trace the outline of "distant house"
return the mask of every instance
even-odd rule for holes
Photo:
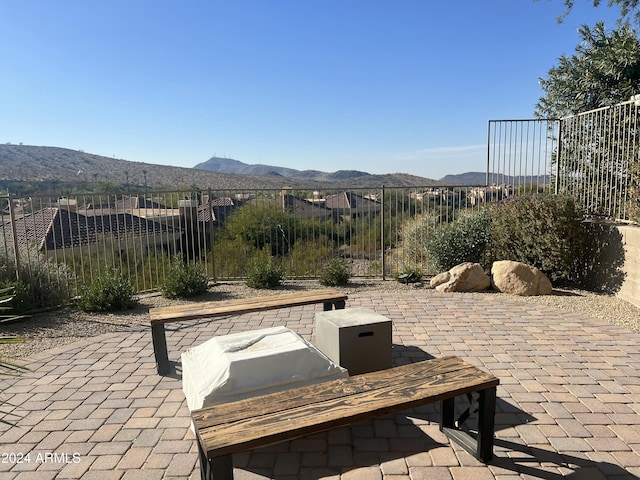
[[[215,227],[221,226],[232,212],[236,208],[242,203],[229,197],[213,198],[209,199],[208,196],[204,196],[202,204],[197,207],[197,217],[199,222],[213,222]]]
[[[324,206],[332,211],[335,216],[339,216],[343,218],[355,218],[379,213],[381,210],[381,203],[377,200],[368,198],[350,191],[347,191],[339,194],[329,195],[325,197]]]
[[[41,251],[45,253],[61,249],[78,249],[95,245],[103,241],[103,234],[117,240],[132,237],[136,240],[136,244],[146,247],[163,245],[172,242],[178,232],[171,226],[128,213],[114,213],[108,209],[93,209],[77,211],[73,203],[62,202],[57,207],[48,207],[15,219],[15,230],[18,247],[33,244]],[[2,225],[4,241],[9,241],[13,236],[11,225],[7,222]]]
[[[330,219],[332,216],[331,210],[325,207],[324,202],[311,201],[307,199],[300,198],[289,194],[282,194],[282,204],[284,208],[294,213],[297,217],[323,219]]]

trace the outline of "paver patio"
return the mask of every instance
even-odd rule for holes
[[[496,294],[478,295],[425,293],[408,288],[405,293],[351,293],[346,307],[368,307],[393,320],[394,364],[453,354],[499,377],[495,458],[485,466],[446,439],[438,430],[437,404],[234,456],[236,479],[430,479],[595,479],[640,478],[640,336],[617,326],[547,306],[522,302]],[[189,428],[189,414],[181,388],[180,364],[176,361],[174,376],[160,377],[156,372],[149,328],[133,328],[45,352],[29,359],[30,373],[3,383],[4,398],[18,407],[14,411],[24,416],[15,429],[0,425],[0,476],[3,480],[74,479],[200,479],[194,436]],[[167,326],[170,360],[179,361],[179,352],[217,335],[284,324],[313,342],[315,305],[238,316],[212,321],[195,321]]]

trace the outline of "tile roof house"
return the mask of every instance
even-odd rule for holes
[[[117,239],[131,236],[142,239],[146,245],[166,243],[168,237],[173,237],[177,232],[171,226],[158,222],[127,213],[112,213],[88,214],[79,212],[65,206],[44,208],[40,210],[20,217],[15,220],[15,230],[18,245],[26,245],[34,242],[39,250],[44,252],[64,248],[82,247],[97,244],[102,234],[107,234]],[[5,222],[2,226],[3,234],[6,241],[12,238],[12,230],[9,223]]]
[[[287,209],[292,212],[297,216],[308,218],[315,218],[326,219],[331,218],[332,215],[331,210],[325,207],[323,202],[315,202],[288,194],[284,194],[282,197],[282,202],[283,208]]]
[[[354,192],[347,191],[339,194],[325,196],[325,207],[343,216],[359,217],[359,216],[377,213],[381,211],[381,203],[377,201],[365,197]]]
[[[240,204],[229,197],[214,198],[210,199],[206,195],[203,198],[202,204],[197,207],[197,218],[199,222],[206,222],[213,221],[215,226],[220,226],[232,212]]]

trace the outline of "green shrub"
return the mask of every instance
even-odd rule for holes
[[[410,258],[413,263],[424,270],[428,270],[428,273],[439,273],[431,271],[428,261],[428,255],[426,246],[428,238],[436,227],[436,221],[434,217],[430,215],[419,215],[404,222],[402,226],[402,241],[401,250],[403,258]]]
[[[77,307],[82,310],[88,312],[110,312],[123,310],[134,307],[137,303],[134,297],[135,293],[128,278],[114,271],[100,276],[87,286],[81,289],[80,296],[76,303]]]
[[[584,253],[592,249],[589,229],[583,223],[584,213],[573,198],[567,195],[542,194],[514,197],[506,200],[495,206],[492,212],[490,256],[492,260],[513,260],[537,267],[554,282],[580,282],[580,260]]]
[[[415,267],[405,267],[403,271],[396,275],[396,280],[401,283],[416,283],[420,281],[423,276],[423,272],[419,268]]]
[[[324,264],[331,258],[332,253],[325,238],[321,240],[299,240],[295,245],[290,255],[286,258],[287,262],[287,272],[288,276],[303,277],[312,277],[317,275],[321,270]]]
[[[20,248],[19,256],[20,260],[19,275],[20,280],[16,282],[15,259],[12,253],[5,249],[0,249],[0,284],[6,287],[11,286],[15,287],[14,297],[11,303],[14,313],[18,314],[41,308],[56,307],[66,303],[70,297],[68,288],[70,276],[66,266],[47,258],[33,246]]]
[[[208,287],[208,277],[203,267],[198,264],[189,262],[185,263],[179,259],[172,262],[167,271],[164,279],[160,286],[160,291],[163,296],[170,299],[181,298],[188,298],[198,295],[207,291]]]
[[[21,291],[23,284],[16,282],[7,282],[0,285],[0,323],[13,321],[25,317],[17,312],[19,312],[17,305],[17,294]]]
[[[256,254],[257,250],[255,246],[250,245],[240,238],[230,239],[220,235],[216,240],[214,247],[214,254],[216,269],[216,276],[224,278],[244,278],[249,260]]]
[[[351,275],[350,269],[348,263],[341,258],[333,257],[321,272],[319,282],[325,286],[342,286],[347,285]]]
[[[482,263],[484,254],[490,239],[491,232],[490,227],[491,223],[489,213],[485,210],[475,213],[463,213],[452,222],[433,229],[426,241],[425,247],[431,264],[439,271],[446,271],[459,264],[467,262]]]
[[[4,281],[0,283],[0,287],[3,292],[10,292],[10,294],[4,294],[2,302],[2,310],[7,311],[13,314],[19,314],[27,312],[32,306],[31,302],[32,298],[28,285],[20,281]]]
[[[285,275],[281,266],[274,263],[268,254],[263,253],[259,253],[252,258],[249,262],[246,283],[249,287],[259,289],[267,289],[274,288],[280,285],[284,279]]]

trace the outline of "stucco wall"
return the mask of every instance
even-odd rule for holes
[[[640,227],[636,226],[623,226],[617,226],[622,236],[622,241],[625,253],[624,269],[625,277],[622,287],[617,294],[619,297],[639,307],[640,307]]]

